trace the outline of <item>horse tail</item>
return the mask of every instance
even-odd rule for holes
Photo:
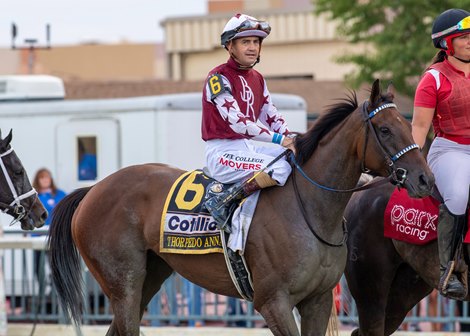
[[[78,189],[68,195],[58,203],[54,210],[47,243],[50,252],[50,259],[51,277],[59,298],[59,302],[68,319],[71,318],[76,325],[80,325],[83,306],[83,298],[81,266],[81,259],[78,251],[72,240],[72,235],[71,224],[73,215],[78,205],[92,187]]]
[[[326,335],[329,336],[338,336],[339,334],[339,326],[338,328],[339,322],[337,312],[336,302],[335,297],[339,294],[337,291],[339,287],[335,287],[333,290],[333,299],[332,310],[331,310],[329,319],[327,327],[327,331]]]

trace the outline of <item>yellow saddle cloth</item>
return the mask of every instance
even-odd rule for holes
[[[222,184],[207,176],[200,170],[193,170],[185,173],[176,180],[169,193],[166,200],[162,215],[160,234],[160,252],[187,254],[194,254],[223,253],[220,231],[217,227],[215,221],[203,205],[206,199],[213,193],[220,192],[224,188]]]

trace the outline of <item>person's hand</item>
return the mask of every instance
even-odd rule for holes
[[[290,149],[293,153],[294,155],[296,154],[295,147],[295,137],[289,137],[285,136],[283,140],[281,145],[286,148]]]

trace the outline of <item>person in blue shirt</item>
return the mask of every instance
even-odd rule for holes
[[[67,194],[62,190],[57,188],[54,182],[51,172],[47,168],[42,168],[37,171],[33,181],[33,186],[38,193],[38,197],[48,212],[48,217],[45,223],[45,228],[48,228],[51,222],[53,214],[53,210],[60,200],[62,200]],[[41,289],[44,290],[45,282],[45,270],[44,265],[45,259],[45,250],[41,251],[34,251],[34,271],[38,279]]]
[[[40,168],[37,172],[33,181],[33,186],[38,193],[38,197],[48,212],[49,215],[45,223],[46,226],[50,225],[54,208],[58,202],[64,198],[67,194],[62,190],[57,188],[54,182],[51,172],[45,168]]]

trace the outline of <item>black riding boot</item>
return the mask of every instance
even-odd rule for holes
[[[267,173],[259,173],[252,179],[234,184],[226,190],[217,195],[210,198],[205,202],[205,206],[217,223],[218,228],[231,234],[231,229],[229,223],[230,216],[235,210],[231,207],[235,207],[239,204],[236,202],[242,200],[256,191],[266,187],[276,185],[276,181],[271,178]]]
[[[439,208],[438,231],[438,245],[440,265],[440,271],[439,292],[443,295],[453,299],[462,299],[466,297],[467,293],[467,288],[461,281],[458,276],[459,273],[466,277],[466,272],[462,273],[459,264],[463,262],[460,259],[458,251],[461,247],[466,221],[466,215],[455,215],[449,212],[445,204],[441,204]]]

